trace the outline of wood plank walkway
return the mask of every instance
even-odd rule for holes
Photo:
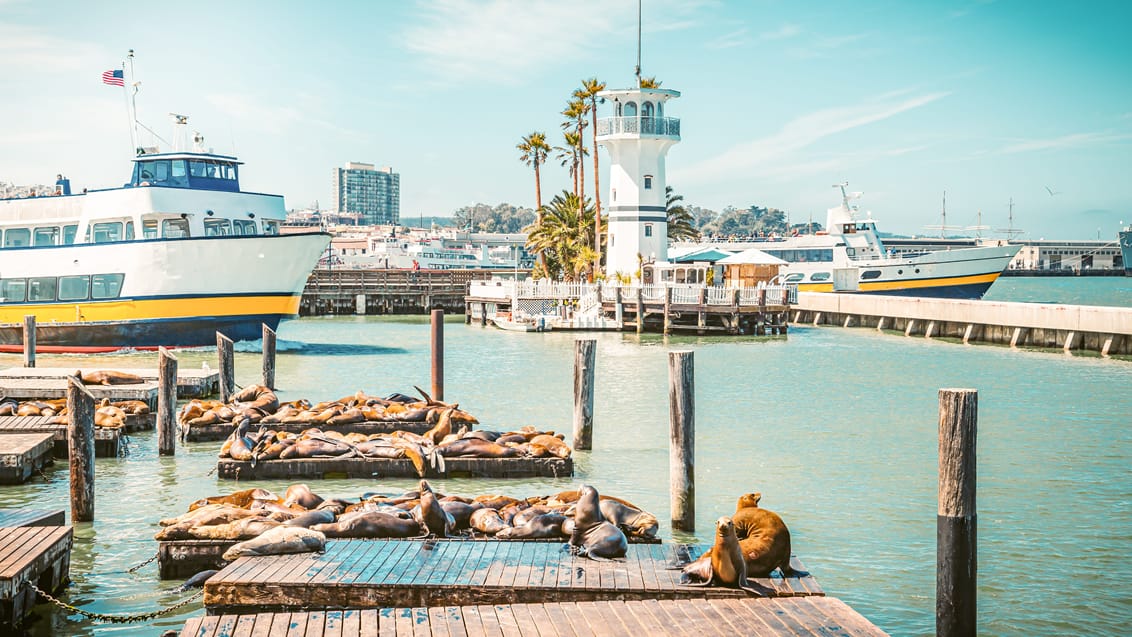
[[[791,635],[796,636],[882,636],[887,634],[839,599],[827,597],[711,600],[707,599],[537,603],[526,604],[370,609],[192,617],[181,630],[180,637],[250,637],[258,635],[321,635],[339,637],[421,637],[426,636],[447,637],[609,637],[672,636],[718,637]]]
[[[12,433],[51,433],[54,441],[54,454],[56,458],[68,458],[67,425],[50,422],[52,417],[42,416],[0,416],[0,435]],[[94,427],[95,457],[118,457],[121,441],[121,430]],[[147,428],[152,429],[153,418],[145,418],[153,415],[152,413],[138,416],[128,416],[126,430],[131,431]],[[136,429],[129,429],[132,421]]]
[[[22,378],[0,377],[0,397],[13,399],[18,401],[66,398],[67,382],[66,378]],[[85,385],[87,389],[98,402],[107,397],[114,402],[128,400],[139,400],[147,402],[152,410],[156,408],[158,385],[155,381],[140,384],[126,385]]]
[[[27,584],[33,583],[50,593],[55,593],[66,583],[69,573],[70,554],[73,543],[72,529],[68,526],[39,526],[35,527],[0,528],[0,634],[9,634],[5,629],[18,625],[34,605],[36,594]]]
[[[309,458],[259,461],[254,467],[251,462],[226,459],[218,460],[218,478],[238,480],[263,479],[286,479],[356,478],[419,477],[416,469],[409,459],[359,458]],[[498,478],[566,477],[573,475],[573,458],[546,457],[542,458],[445,458],[446,471],[441,472],[429,467],[425,477],[436,478],[469,477]]]
[[[332,431],[345,434],[358,433],[369,435],[375,433],[391,433],[395,431],[405,431],[413,433],[423,434],[435,425],[426,422],[372,421],[368,422],[334,425],[322,423],[265,423],[260,426],[277,431],[299,433],[309,428],[316,427],[324,431]],[[221,423],[209,425],[180,425],[186,442],[220,441],[225,440],[232,432],[234,428],[233,423]]]
[[[179,366],[177,376],[177,393],[179,398],[205,397],[219,393],[219,370],[186,368]],[[14,367],[0,370],[0,379],[58,379],[73,375],[78,367],[38,367],[32,368]],[[101,367],[97,370],[110,370],[139,376],[149,382],[156,383],[158,379],[158,368],[117,368]],[[83,371],[97,371],[93,368],[83,368]]]
[[[681,558],[696,559],[708,546],[631,544],[623,561],[596,561],[571,555],[561,543],[427,541],[346,540],[328,542],[326,553],[240,558],[205,582],[203,601],[211,614],[302,609],[364,608],[647,599],[744,598],[748,595],[737,588],[680,586],[680,570],[669,566]],[[783,597],[825,595],[815,579],[809,575],[802,577],[757,579]],[[793,557],[794,568],[804,568]]]
[[[54,437],[52,433],[39,432],[37,433],[8,433],[0,434],[0,484],[22,484],[47,465],[53,463]]]
[[[0,527],[50,526],[63,526],[65,522],[65,513],[63,509],[52,510],[25,508],[7,508],[0,510]]]

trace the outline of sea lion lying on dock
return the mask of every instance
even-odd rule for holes
[[[103,370],[87,372],[78,369],[75,373],[75,377],[79,378],[84,385],[115,385],[142,384],[146,382],[144,378],[136,375],[112,370]]]
[[[306,528],[294,526],[280,526],[268,530],[256,537],[236,544],[230,547],[223,553],[222,558],[227,561],[232,561],[240,557],[288,554],[312,552],[321,552],[325,550],[326,536],[322,533]]]
[[[406,520],[390,514],[376,511],[372,512],[342,515],[337,523],[313,525],[311,529],[322,533],[329,538],[400,538],[423,537],[427,536],[427,530],[423,529],[417,520]]]

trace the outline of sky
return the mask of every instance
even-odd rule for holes
[[[681,120],[682,140],[667,153],[667,182],[691,204],[717,210],[754,205],[783,209],[793,223],[825,220],[825,210],[840,201],[831,185],[847,181],[882,232],[938,236],[945,192],[949,235],[984,224],[983,236],[1004,236],[1009,225],[1024,239],[1114,239],[1121,223],[1132,224],[1132,74],[1132,2],[1082,0],[916,1],[642,0],[642,73],[681,93],[665,110]],[[139,120],[167,140],[173,138],[169,112],[184,114],[213,150],[241,157],[243,189],[284,195],[289,209],[331,204],[331,170],[351,160],[393,167],[401,179],[401,216],[447,215],[471,203],[534,205],[534,175],[514,149],[522,136],[539,129],[561,146],[560,113],[583,78],[597,77],[613,89],[633,86],[637,49],[636,0],[458,0],[346,2],[243,1],[174,3],[0,0],[0,181],[22,184],[53,183],[56,173],[66,173],[75,188],[116,186],[128,178],[131,143],[124,90],[101,84],[101,72],[118,67],[133,48]],[[556,163],[543,168],[544,198],[571,186],[566,171]],[[608,175],[608,155],[601,150],[602,174]]]

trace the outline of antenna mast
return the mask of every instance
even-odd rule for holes
[[[638,0],[638,36],[637,59],[637,63],[635,69],[635,73],[637,81],[637,88],[641,88],[641,42],[642,38],[641,34],[642,14],[642,0]]]
[[[130,49],[127,56],[127,60],[129,68],[130,104],[130,116],[132,124],[131,129],[131,139],[133,147],[133,152],[136,157],[139,153],[139,142],[138,125],[136,107],[136,95],[138,91],[139,83],[135,81],[134,64],[134,50]]]
[[[1013,206],[1014,208],[1013,198],[1011,197],[1009,201],[1008,210],[1008,229],[1002,229],[1000,228],[996,231],[1006,233],[1008,241],[1013,239],[1016,235],[1025,232],[1021,229],[1013,229]]]

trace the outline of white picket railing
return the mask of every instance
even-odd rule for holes
[[[476,298],[511,300],[545,299],[550,300],[577,301],[579,310],[583,312],[597,307],[599,290],[602,301],[615,301],[619,289],[621,300],[626,303],[635,303],[639,293],[645,302],[663,302],[668,289],[672,290],[672,304],[697,305],[703,293],[707,305],[723,306],[735,304],[738,291],[738,304],[747,306],[764,304],[771,305],[788,305],[797,303],[797,287],[792,285],[776,285],[760,284],[756,287],[734,288],[696,286],[692,285],[627,285],[551,282],[544,279],[537,281],[472,281],[469,285],[469,295]]]

